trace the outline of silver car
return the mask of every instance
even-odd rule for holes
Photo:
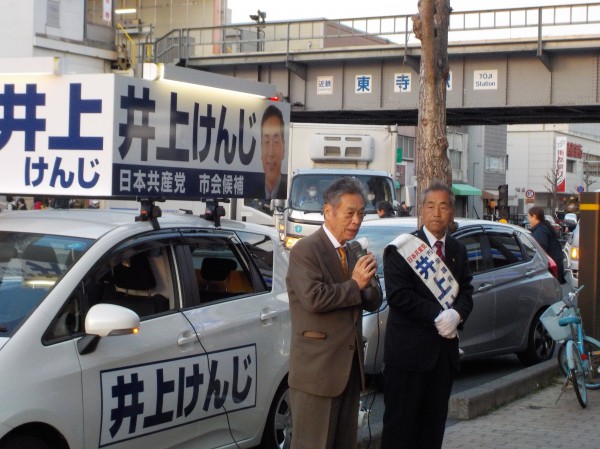
[[[529,231],[517,226],[482,220],[457,219],[458,229],[453,235],[466,246],[473,276],[474,296],[474,308],[460,335],[460,343],[463,359],[479,358],[503,354],[516,353],[523,364],[530,365],[549,359],[554,351],[554,343],[539,320],[540,316],[547,307],[561,298],[561,287],[556,278],[556,265],[536,242]],[[363,223],[357,237],[367,237],[370,249],[378,258],[380,280],[384,285],[382,256],[384,248],[395,236],[416,230],[417,226],[416,218],[388,218]],[[377,374],[382,372],[385,330],[389,308],[385,300],[379,312],[363,314],[363,330],[366,341],[365,359],[366,373]]]

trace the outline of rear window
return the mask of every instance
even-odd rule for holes
[[[376,257],[378,265],[378,275],[383,275],[383,261],[382,259],[384,250],[398,235],[414,232],[417,228],[414,226],[400,226],[396,225],[386,226],[370,226],[365,223],[363,223],[355,239],[362,238],[367,238],[368,244],[368,251],[372,252]]]
[[[48,293],[57,282],[92,244],[93,240],[61,236],[24,233],[0,232],[0,336],[11,336],[22,321],[27,316],[41,303]]]
[[[517,263],[522,262],[525,260],[521,251],[521,247],[518,242],[515,236],[511,234],[490,234],[489,239],[492,258],[494,268],[498,268]]]

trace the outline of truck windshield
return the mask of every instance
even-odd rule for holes
[[[70,237],[14,232],[0,232],[0,337],[10,337],[25,317],[40,304],[58,280],[81,256],[93,244],[93,240]]]
[[[339,173],[333,174],[315,173],[296,175],[292,178],[292,184],[289,199],[289,207],[293,209],[308,212],[321,212],[323,205],[323,195],[327,188],[336,180],[340,177]],[[367,200],[365,212],[376,214],[376,203],[383,200],[391,202],[394,200],[392,180],[388,177],[377,175],[357,175],[352,177],[359,179],[364,185],[366,190]]]

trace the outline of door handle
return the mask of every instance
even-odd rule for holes
[[[492,288],[494,285],[493,283],[485,282],[487,283],[482,283],[477,289],[478,292],[481,292],[486,291]]]
[[[200,336],[196,333],[192,333],[190,334],[184,333],[178,338],[177,343],[180,347],[181,346],[199,341]]]
[[[525,274],[526,277],[529,278],[534,276],[536,272],[536,270],[531,269],[533,270],[528,270]]]
[[[274,310],[269,311],[265,309],[266,310],[261,311],[260,318],[260,320],[264,322],[273,319],[277,317],[279,313],[278,311]]]

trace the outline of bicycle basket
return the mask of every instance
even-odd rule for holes
[[[558,316],[557,314],[564,305],[564,301],[560,301],[553,304],[540,316],[540,320],[553,340],[560,341],[570,338],[571,336],[570,326],[560,326],[558,322],[560,318],[574,315],[573,314],[573,310],[569,308],[564,309]]]

